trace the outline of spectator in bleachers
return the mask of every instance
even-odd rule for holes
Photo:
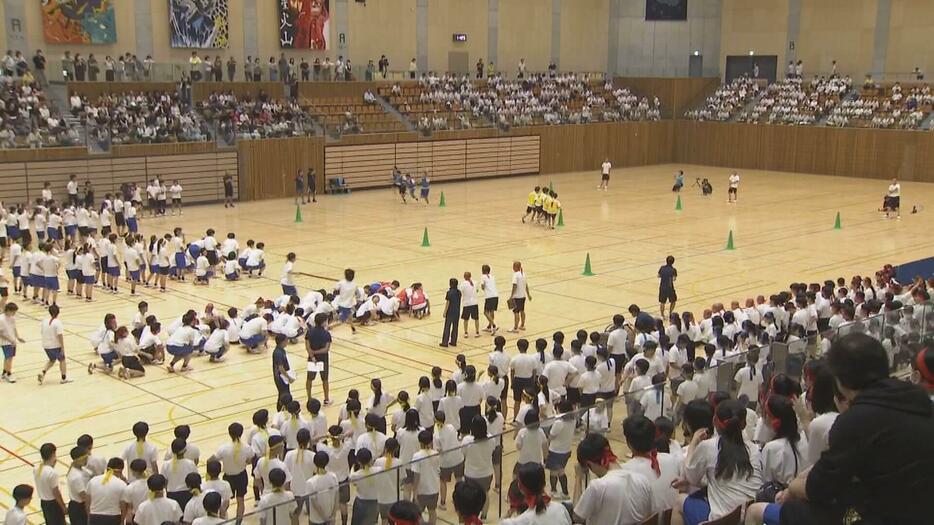
[[[24,74],[22,83],[9,82],[3,85],[0,95],[0,128],[2,132],[0,144],[4,148],[16,147],[19,140],[23,146],[34,148],[61,145],[71,145],[71,140],[74,135],[62,119],[59,112],[48,101],[43,91],[31,79],[28,69]]]
[[[364,93],[363,95],[363,99],[365,103],[370,104],[375,104],[376,102],[376,98],[372,91],[371,92],[368,88]]]
[[[215,92],[197,106],[201,114],[209,121],[217,120],[225,133],[234,133],[242,138],[257,138],[299,136],[305,135],[310,127],[310,116],[294,101],[285,101],[271,100],[261,91],[256,100],[249,97],[240,99],[231,93],[219,93]]]
[[[80,115],[89,126],[107,128],[113,143],[121,144],[202,141],[211,138],[205,122],[200,121],[195,114],[187,111],[187,105],[178,94],[161,92],[143,93],[130,92],[119,94],[107,94],[100,97],[93,104],[82,98]]]
[[[386,79],[388,74],[389,68],[389,61],[385,54],[381,56],[378,63],[378,69],[383,79]]]
[[[75,80],[80,82],[85,81],[87,77],[88,65],[87,60],[82,57],[80,53],[76,53],[74,58],[75,76]]]
[[[756,81],[746,76],[734,78],[729,84],[719,87],[714,94],[707,98],[703,108],[689,111],[686,115],[689,119],[704,121],[704,120],[725,121],[729,120],[753,98],[758,95],[760,88]],[[790,71],[794,65],[790,61],[789,67]]]

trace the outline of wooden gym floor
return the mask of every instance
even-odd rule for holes
[[[21,305],[17,326],[28,342],[19,347],[14,369],[18,384],[0,384],[4,406],[0,435],[0,508],[7,509],[14,484],[32,481],[30,465],[39,461],[38,448],[45,441],[55,442],[63,459],[79,434],[93,434],[96,454],[116,456],[131,439],[130,426],[139,419],[150,422],[152,442],[166,450],[176,424],[189,424],[204,461],[226,438],[226,426],[235,419],[248,427],[253,410],[263,407],[275,410],[269,355],[248,355],[235,346],[226,361],[216,365],[197,358],[190,373],[172,375],[152,366],[145,377],[130,381],[84,371],[96,357],[87,339],[108,311],[116,314],[120,324],[130,323],[138,299],[150,302],[150,309],[165,325],[189,308],[200,310],[207,303],[241,308],[257,298],[279,296],[279,274],[286,252],[297,252],[297,270],[321,277],[298,277],[299,290],[329,288],[347,266],[357,270],[357,283],[397,279],[405,285],[423,281],[437,310],[433,317],[363,328],[353,337],[345,327],[335,328],[331,362],[332,398],[340,404],[351,387],[367,398],[369,379],[379,376],[388,392],[406,389],[414,396],[417,380],[435,364],[452,371],[455,351],[440,350],[441,307],[448,279],[470,270],[478,280],[482,263],[492,265],[501,293],[508,293],[512,260],[523,261],[534,298],[528,306],[527,338],[548,337],[558,329],[571,336],[577,329],[599,330],[633,302],[656,313],[657,270],[669,253],[677,258],[679,310],[690,309],[697,316],[714,301],[726,302],[785,289],[791,281],[812,281],[875,271],[883,264],[904,262],[931,255],[934,246],[927,214],[910,215],[910,206],[934,201],[934,184],[903,182],[904,220],[881,220],[876,211],[889,181],[768,172],[742,172],[738,204],[725,203],[728,169],[684,166],[687,186],[681,194],[684,210],[676,212],[671,178],[679,165],[614,170],[609,192],[597,192],[598,172],[522,177],[434,185],[429,206],[419,203],[402,204],[390,189],[320,197],[318,204],[302,206],[303,223],[295,224],[292,200],[243,203],[230,211],[216,205],[188,208],[184,216],[142,221],[142,232],[161,234],[180,224],[191,240],[212,226],[220,239],[233,230],[243,244],[249,238],[266,243],[268,275],[231,284],[216,279],[207,287],[170,283],[170,293],[156,294],[144,288],[140,297],[131,297],[125,287],[115,296],[98,292],[92,305],[61,296],[68,362],[73,384],[59,386],[54,369],[40,388],[34,376],[46,360],[39,343],[38,320],[46,315],[36,304]],[[566,226],[555,231],[520,222],[529,189],[552,182],[563,205]],[[485,368],[491,337],[462,339],[456,350]],[[692,185],[695,177],[709,177],[716,190],[706,199]],[[304,365],[303,345],[289,347],[293,369]],[[515,458],[511,439],[507,442],[506,473],[510,471]],[[622,408],[617,408],[612,435],[619,439]],[[589,252],[595,277],[580,275]],[[510,317],[501,304],[498,323],[509,328]],[[432,247],[421,248],[423,228],[428,227]],[[292,391],[304,401],[304,382],[299,379]],[[42,523],[35,499],[29,522]],[[736,251],[723,249],[732,229]],[[331,424],[337,417],[337,404],[325,411]],[[842,231],[832,228],[837,211],[842,215]],[[450,511],[440,513],[443,522],[456,522]],[[512,353],[516,336],[504,332]],[[437,207],[442,190],[448,206]]]

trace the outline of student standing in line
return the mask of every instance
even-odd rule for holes
[[[239,423],[233,423],[228,426],[228,431],[231,441],[221,446],[207,462],[220,460],[224,473],[223,480],[229,483],[233,495],[236,499],[237,507],[236,511],[237,521],[241,523],[245,510],[245,504],[244,499],[248,489],[248,481],[247,469],[254,455],[252,448],[247,444],[242,444],[243,426]]]
[[[528,286],[526,274],[524,272],[520,261],[513,262],[513,271],[512,288],[510,296],[511,308],[514,314],[514,328],[508,332],[513,333],[517,333],[521,330],[525,330],[525,319],[526,321],[525,306],[526,300],[531,301],[532,299]]]
[[[462,294],[458,287],[458,282],[456,278],[449,279],[449,289],[446,294],[445,300],[444,317],[444,322],[442,340],[439,346],[444,347],[453,346],[457,346],[458,327]]]
[[[332,340],[331,335],[327,328],[328,314],[320,313],[314,316],[314,327],[306,333],[305,342],[309,363],[314,362],[322,363],[322,368],[320,372],[324,396],[324,406],[332,404],[329,395],[329,352]],[[319,372],[308,370],[306,378],[306,395],[308,399],[312,398],[311,394],[313,382]]]
[[[484,317],[488,320],[488,324],[484,331],[489,332],[494,336],[498,328],[495,323],[495,313],[498,308],[498,291],[496,285],[495,277],[491,274],[491,270],[489,265],[484,264],[481,269],[482,274],[481,279],[481,288],[483,291],[485,299],[484,304]],[[505,374],[505,369],[501,371]]]
[[[180,184],[178,180],[174,180],[169,190],[170,196],[172,200],[172,215],[174,216],[177,210],[180,217],[182,214],[182,194],[183,188]]]
[[[480,337],[479,322],[479,310],[476,287],[472,280],[472,276],[470,272],[464,272],[464,280],[459,284],[459,289],[461,293],[463,311],[461,317],[464,323],[464,338],[469,338],[468,329],[469,321],[472,319],[475,325],[475,337]]]
[[[87,507],[88,503],[87,486],[92,474],[86,467],[89,459],[89,453],[85,447],[75,446],[70,450],[71,464],[66,473],[66,484],[69,490],[70,501],[67,506],[69,523],[73,525],[87,525],[88,521]]]
[[[608,188],[610,177],[610,173],[612,165],[607,157],[606,160],[602,163],[601,168],[601,183],[596,189],[606,191]]]
[[[58,319],[59,311],[59,307],[54,304],[48,308],[49,318],[43,320],[40,329],[43,348],[49,360],[37,377],[39,384],[42,384],[48,370],[58,363],[61,371],[61,383],[65,384],[73,381],[67,378],[63,336],[64,330],[62,322]]]
[[[41,463],[34,468],[34,478],[36,485],[36,491],[41,503],[41,509],[46,525],[65,525],[65,518],[67,510],[59,488],[59,475],[55,469],[57,461],[55,444],[45,443],[40,448]]]
[[[674,286],[674,282],[677,277],[677,271],[673,266],[675,258],[669,254],[666,259],[666,264],[658,269],[658,278],[660,279],[658,296],[659,300],[661,318],[665,318],[665,304],[670,303],[669,311],[674,312],[677,299],[677,295]]]

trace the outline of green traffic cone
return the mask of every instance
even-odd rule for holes
[[[294,223],[301,223],[303,222],[300,205],[296,205],[296,210]]]
[[[557,223],[557,227],[563,227],[565,226],[563,216],[563,209],[559,209],[559,213]]]
[[[595,275],[592,271],[590,258],[589,251],[586,256],[584,268],[582,274],[584,276],[591,276]]]
[[[441,192],[440,198],[439,207],[446,207],[444,192]]]
[[[732,230],[730,230],[726,247],[726,250],[735,250],[733,235],[733,234]]]
[[[842,229],[840,212],[837,212],[835,221],[834,225],[834,229],[838,229],[836,230]]]
[[[429,228],[425,227],[421,247],[425,248],[430,247],[429,237],[428,233],[428,229]]]
[[[552,192],[554,192],[553,183],[551,180],[549,183],[549,190]]]
[[[675,209],[677,211],[681,211],[682,209],[682,203],[680,195],[678,195],[677,198]]]

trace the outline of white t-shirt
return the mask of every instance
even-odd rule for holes
[[[807,434],[808,447],[806,456],[808,464],[812,465],[816,463],[823,451],[829,449],[829,432],[839,414],[835,412],[822,413],[812,420],[808,427]]]
[[[429,495],[438,494],[440,489],[440,469],[441,463],[439,454],[432,450],[428,450],[420,449],[414,453],[411,460],[410,469],[419,475],[419,481],[416,490],[416,495]]]
[[[44,320],[41,325],[41,336],[43,349],[54,349],[61,348],[62,344],[59,339],[59,336],[63,336],[64,332],[63,324],[60,319],[56,318],[55,319],[49,318]]]
[[[792,451],[790,443],[787,439],[781,438],[770,441],[763,446],[761,454],[761,469],[763,482],[778,481],[786,485],[811,464],[807,462],[808,452],[808,443],[806,437],[802,431],[799,440],[796,444],[797,454]]]
[[[572,521],[566,508],[561,503],[552,501],[541,514],[537,514],[534,508],[529,509],[524,513],[513,518],[504,519],[499,523],[502,525],[571,525]],[[596,521],[592,523],[605,523]]]
[[[163,496],[158,498],[149,499],[141,503],[134,517],[134,522],[138,525],[160,525],[166,521],[176,523],[182,518],[183,513],[178,503],[173,500]]]
[[[465,281],[461,282],[459,288],[462,294],[461,306],[464,307],[474,306],[478,304],[476,288],[472,281]]]
[[[543,453],[543,446],[547,441],[547,436],[540,426],[533,429],[526,427],[522,427],[517,433],[515,440],[516,448],[518,452],[517,463],[521,464],[528,463],[534,463],[543,464],[544,460]]]
[[[734,173],[730,175],[729,180],[729,187],[732,188],[737,188],[739,183],[740,179],[739,175]]]
[[[519,299],[525,299],[527,296],[526,290],[527,286],[527,278],[523,271],[518,271],[513,273],[512,283],[515,287],[515,291],[512,296],[512,298]]]
[[[556,392],[563,397],[566,393],[566,386],[569,378],[572,374],[576,374],[578,371],[575,366],[568,361],[558,360],[554,360],[547,363],[543,368],[542,373],[548,380],[548,387]]]
[[[651,483],[644,475],[620,469],[609,470],[605,476],[591,480],[574,509],[574,513],[590,523],[597,524],[637,524],[645,520],[653,514],[655,506]]]
[[[260,514],[262,522],[267,525],[291,523],[291,515],[297,507],[294,496],[291,492],[281,490],[267,493],[260,500],[257,509],[263,513]]]
[[[13,506],[6,514],[4,520],[3,525],[27,525],[27,518],[25,512],[17,506]]]
[[[109,479],[106,484],[102,482],[105,474],[94,477],[89,481],[87,491],[90,498],[90,514],[95,514],[113,516],[122,514],[120,506],[124,490],[127,485],[124,481],[114,476]]]
[[[306,496],[311,494],[308,490],[307,482],[313,475],[315,470],[314,461],[314,452],[307,449],[299,449],[297,448],[286,453],[284,460],[287,469],[291,475],[291,483],[290,487],[293,493],[297,496]]]
[[[483,274],[481,277],[481,287],[484,293],[484,298],[494,298],[498,297],[498,291],[496,285],[495,277],[491,274]]]
[[[723,479],[715,477],[715,471],[719,449],[719,435],[700,442],[689,461],[684,464],[683,468],[686,479],[693,486],[700,486],[703,480],[707,482],[710,508],[709,519],[713,520],[724,516],[749,500],[754,498],[757,491],[762,486],[760,453],[757,446],[749,441],[745,442],[753,472],[747,478],[736,475],[729,479]]]
[[[54,490],[59,487],[59,475],[53,466],[39,464],[34,469],[34,478],[36,485],[36,496],[41,501],[49,501],[55,499]]]
[[[309,521],[312,523],[324,523],[329,522],[334,514],[337,502],[338,480],[336,475],[330,471],[323,474],[317,474],[308,479],[305,486],[311,500],[308,507],[309,511]]]
[[[465,476],[478,479],[494,475],[492,459],[492,453],[497,444],[496,440],[492,438],[487,439],[477,442],[471,434],[462,439],[463,450],[465,457]]]
[[[738,370],[734,376],[734,380],[739,386],[737,396],[745,394],[749,401],[756,401],[759,396],[759,390],[763,382],[763,377],[761,371],[758,367],[751,367],[747,365]]]
[[[294,286],[294,283],[292,275],[293,271],[294,263],[288,260],[284,265],[282,272],[282,276],[280,280],[280,284],[287,286]]]
[[[666,453],[657,453],[660,475],[652,469],[650,459],[643,457],[634,457],[620,466],[622,470],[636,473],[645,477],[651,483],[654,502],[653,512],[659,513],[673,508],[677,501],[678,491],[670,486],[680,472],[680,462],[673,455]]]
[[[609,161],[605,161],[601,166],[602,174],[607,175],[609,174],[612,166],[610,162]]]
[[[139,508],[140,504],[148,499],[149,493],[146,477],[141,479],[132,479],[124,489],[121,499],[124,503],[128,504],[134,514]]]
[[[888,196],[891,197],[899,197],[900,195],[900,184],[898,183],[892,183],[888,188]]]
[[[537,357],[527,353],[520,353],[513,357],[510,362],[509,369],[514,372],[514,377],[519,378],[530,378],[542,369],[542,363]]]
[[[242,443],[237,444],[230,442],[221,446],[214,455],[222,464],[224,474],[229,476],[236,475],[244,471],[252,458],[254,454],[252,449],[248,444]]]
[[[356,302],[357,292],[357,285],[352,281],[341,280],[336,284],[334,289],[336,293],[335,301],[338,307],[345,308],[353,308]]]

